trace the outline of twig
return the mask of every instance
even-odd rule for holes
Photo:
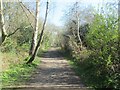
[[[18,0],[21,7],[25,13],[26,17],[27,17],[30,24],[33,29],[34,29],[34,28],[29,20],[29,17],[24,9],[24,7],[22,3]],[[28,10],[28,9],[27,8],[27,10]]]
[[[15,31],[8,35],[6,36],[9,37],[17,32],[20,28],[17,28]]]

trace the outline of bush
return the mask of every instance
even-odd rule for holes
[[[86,49],[84,49],[80,50],[79,45],[80,44],[76,44],[76,45],[73,43],[71,43],[76,41],[69,42],[71,41],[65,41],[68,43],[64,43],[67,45],[67,50],[68,48],[71,52],[74,60],[71,60],[75,63],[74,65],[75,69],[77,69],[80,73],[79,75],[84,78],[85,82],[87,82],[88,85],[93,87],[97,89],[100,88],[111,88],[116,89],[120,88],[120,84],[119,86],[120,80],[119,68],[120,66],[120,58],[118,53],[119,51],[119,42],[118,37],[119,39],[118,28],[118,24],[117,19],[112,17],[113,16],[108,16],[106,19],[105,16],[101,14],[96,14],[94,19],[92,23],[90,24],[89,29],[90,29],[87,33],[85,37],[85,41],[87,46]]]
[[[92,51],[92,53],[87,55],[89,56],[86,59],[84,54],[87,54],[82,52],[84,52],[84,50],[80,51],[78,55],[78,52],[75,57],[76,57],[76,62],[80,64],[79,67],[79,68],[83,68],[83,70],[85,74],[82,75],[87,78],[88,78],[89,84],[96,88],[113,88],[115,89],[120,88],[119,84],[120,80],[119,78],[120,76],[119,72],[120,62],[118,52],[119,49],[118,44],[118,28],[117,24],[112,24],[110,23],[116,21],[113,19],[105,18],[101,15],[96,14],[95,18],[93,22],[94,23],[91,23],[89,32],[88,33],[86,36],[86,41],[88,48],[86,49]],[[80,58],[77,58],[78,56]],[[82,63],[81,61],[82,59]]]

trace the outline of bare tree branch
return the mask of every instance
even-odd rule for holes
[[[18,0],[21,7],[25,13],[26,17],[27,17],[30,24],[33,29],[34,29],[34,28],[31,23],[29,19],[29,17],[26,12],[24,8],[26,7],[22,5],[25,5],[23,4]],[[28,10],[28,9],[27,8],[27,10]],[[29,10],[29,12],[30,12],[30,11]],[[35,17],[34,16],[34,18],[35,18]]]
[[[17,28],[15,31],[8,35],[6,36],[9,37],[17,32],[20,28]]]
[[[35,18],[35,15],[26,7],[23,3],[19,1],[19,4],[20,2],[23,7],[24,5],[24,9],[25,7],[34,18]]]

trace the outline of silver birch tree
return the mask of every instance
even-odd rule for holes
[[[37,44],[37,40],[38,32],[38,24],[39,20],[40,8],[40,0],[36,0],[36,11],[35,22],[35,26],[32,38],[31,47],[30,48],[29,55],[33,55],[34,52]]]

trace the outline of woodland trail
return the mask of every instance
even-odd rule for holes
[[[38,67],[36,71],[35,70],[31,78],[26,85],[15,87],[10,87],[13,88],[14,89],[5,89],[8,90],[88,90],[88,88],[83,85],[80,78],[79,77],[75,75],[75,73],[72,69],[70,65],[68,64],[69,62],[65,59],[64,58],[59,49],[53,48],[49,50],[41,56],[41,63],[39,67]]]

